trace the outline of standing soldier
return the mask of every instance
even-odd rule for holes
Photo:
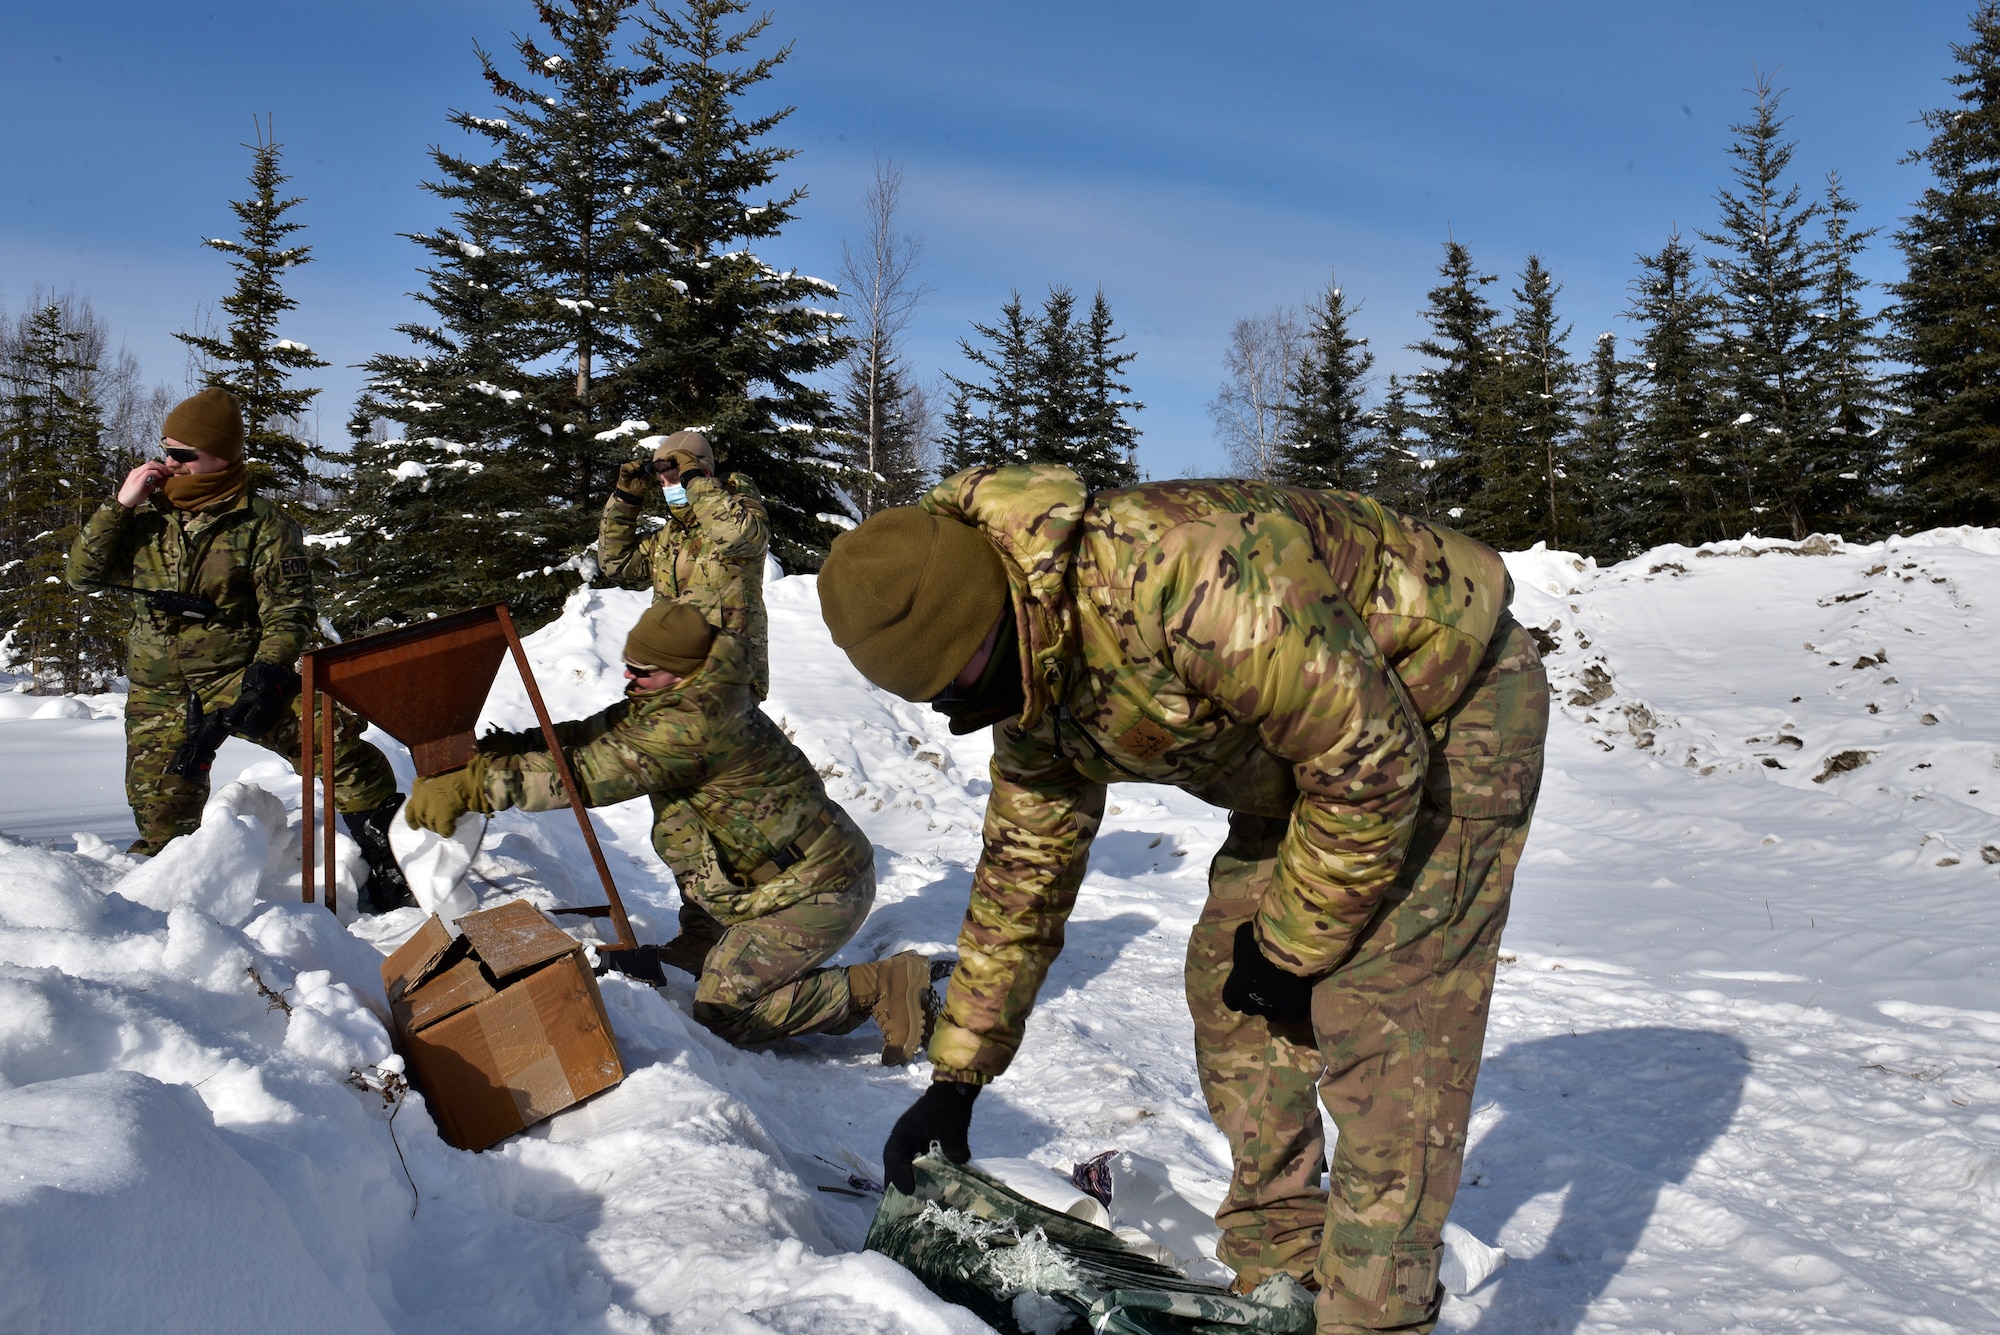
[[[299,755],[300,685],[294,666],[317,624],[309,564],[300,527],[250,486],[243,460],[244,430],[238,403],[228,392],[211,387],[175,406],[162,425],[164,459],[147,461],[129,472],[116,495],[88,520],[70,552],[66,578],[80,591],[107,585],[155,595],[181,595],[178,603],[143,596],[127,634],[126,789],[139,835],[128,851],[149,855],[198,826],[209,791],[208,755],[175,757],[201,732],[220,742],[217,725],[295,761]],[[371,870],[362,903],[375,912],[414,902],[388,846],[387,824],[401,800],[390,765],[350,715],[336,711],[335,799]]]
[[[757,702],[769,695],[768,620],[762,592],[770,529],[762,498],[749,478],[739,472],[719,481],[712,447],[701,432],[682,429],[659,442],[650,461],[631,461],[620,467],[616,486],[601,515],[598,554],[602,574],[616,584],[651,583],[656,603],[683,602],[743,644],[748,656],[752,691]],[[683,893],[679,937],[660,949],[663,962],[699,975],[705,955],[721,938],[723,926]],[[665,525],[641,540],[636,533],[647,475],[657,477],[667,510]],[[679,883],[697,870],[698,848],[681,849],[665,837],[655,842]],[[684,814],[667,826],[693,827]]]
[[[963,1163],[974,1097],[1011,1062],[1038,987],[1060,947],[1111,781],[1172,783],[1230,810],[1229,835],[1210,867],[1210,897],[1189,944],[1186,982],[1203,1093],[1235,1156],[1220,1253],[1245,1291],[1279,1270],[1316,1289],[1319,1331],[1431,1330],[1440,1305],[1441,1232],[1458,1182],[1502,924],[1541,773],[1548,687],[1532,642],[1507,612],[1509,577],[1493,550],[1355,495],[1222,480],[1159,483],[1092,493],[1067,468],[976,468],[944,481],[917,506],[883,511],[835,541],[818,586],[832,636],[870,681],[950,715],[954,732],[997,723],[983,849],[959,943],[960,960],[931,1049],[935,1083],[896,1123],[884,1151],[890,1179],[909,1189],[912,1157],[935,1141]],[[1328,1194],[1317,1088],[1338,1128]]]
[[[627,586],[649,581],[657,602],[685,602],[710,623],[742,641],[748,653],[754,694],[760,702],[769,694],[768,621],[762,592],[770,525],[761,495],[747,476],[735,472],[725,482],[717,478],[713,451],[702,433],[685,429],[663,439],[650,461],[631,461],[620,467],[617,484],[601,515],[598,559],[603,573],[611,582]],[[648,469],[657,478],[667,509],[666,525],[642,539],[637,536],[637,520],[643,506]]]
[[[828,799],[814,766],[758,707],[747,649],[737,638],[717,632],[687,605],[669,602],[649,606],[625,642],[627,698],[586,719],[562,723],[555,729],[588,806],[610,805],[646,794],[655,812],[654,843],[665,859],[670,853],[683,896],[722,925],[718,942],[699,965],[694,1017],[731,1043],[754,1046],[797,1034],[850,1032],[873,1017],[883,1034],[882,1062],[904,1064],[922,1047],[931,995],[929,960],[914,952],[844,968],[823,966],[857,932],[872,905],[875,889],[872,845],[838,804]],[[539,730],[489,733],[469,766],[417,782],[405,816],[411,824],[449,834],[464,811],[552,810],[570,802]]]

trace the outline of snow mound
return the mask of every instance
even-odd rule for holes
[[[1990,1282],[2000,1251],[2000,1012],[1992,997],[2000,924],[1999,533],[1941,529],[1873,544],[1758,540],[1660,549],[1612,566],[1545,549],[1509,555],[1518,615],[1543,643],[1555,693],[1548,776],[1517,884],[1447,1254],[1442,1330],[1937,1330],[2000,1327]],[[445,1147],[388,1042],[379,961],[422,920],[417,910],[351,921],[358,854],[339,840],[340,918],[298,900],[298,781],[282,759],[230,742],[200,831],[147,862],[116,851],[133,836],[120,785],[122,696],[50,699],[0,690],[0,1274],[0,1328],[450,1332],[659,1331],[972,1332],[983,1328],[880,1256],[861,1254],[885,1130],[929,1080],[926,1067],[882,1068],[872,1028],[738,1052],[692,1023],[692,981],[676,973],[660,991],[611,975],[601,987],[629,1075],[624,1084],[481,1155]],[[1181,976],[1222,814],[1169,789],[1114,787],[1084,889],[1013,1068],[979,1100],[973,1150],[1061,1184],[1075,1164],[1115,1151],[1195,1209],[1158,1245],[1176,1250],[1224,1195],[1228,1158],[1196,1082]],[[812,577],[772,575],[772,715],[876,844],[875,910],[836,962],[953,948],[977,851],[991,746],[865,684],[827,639]],[[462,877],[440,849],[437,876],[482,907],[519,897],[554,911],[603,896],[569,813],[496,816]],[[554,716],[578,718],[619,698],[622,639],[649,594],[585,588],[526,647]],[[650,808],[640,799],[593,815],[640,939],[671,937],[679,894],[649,846]],[[515,729],[534,721],[520,682],[503,666],[485,720]],[[588,941],[597,920],[557,918]]]

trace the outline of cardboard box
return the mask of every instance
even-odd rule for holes
[[[422,1092],[445,1140],[461,1149],[480,1150],[622,1080],[624,1072],[597,985],[581,945],[530,904],[515,901],[457,919],[463,935],[455,940],[435,915],[382,964],[382,973],[392,1011],[395,1048],[405,1057],[408,1078]]]

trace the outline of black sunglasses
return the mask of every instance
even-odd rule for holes
[[[185,464],[195,462],[199,456],[199,452],[193,449],[178,447],[164,447],[163,451],[167,458],[173,462]]]
[[[642,677],[649,676],[663,669],[626,662],[623,667],[626,673],[635,677]]]

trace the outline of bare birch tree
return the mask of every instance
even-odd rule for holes
[[[1224,360],[1224,379],[1208,409],[1235,473],[1250,478],[1275,479],[1280,471],[1281,449],[1292,408],[1293,381],[1308,339],[1295,310],[1288,306],[1236,322]]]
[[[893,163],[877,159],[873,181],[865,197],[866,233],[859,252],[844,243],[840,282],[856,331],[847,364],[849,390],[845,401],[852,419],[847,425],[854,440],[854,465],[861,475],[854,498],[864,515],[898,501],[888,493],[900,490],[890,480],[921,472],[922,438],[911,436],[912,416],[927,420],[927,414],[902,401],[916,389],[898,362],[897,342],[929,287],[913,279],[923,248],[921,239],[897,229],[896,214],[902,198],[903,175]]]

